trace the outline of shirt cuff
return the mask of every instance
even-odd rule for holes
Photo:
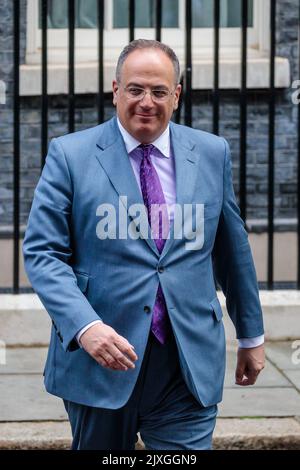
[[[76,338],[78,345],[82,348],[80,341],[80,337],[82,336],[84,332],[88,330],[89,328],[98,323],[103,323],[101,319],[93,321],[88,324],[83,328],[76,334]]]
[[[240,348],[251,348],[259,346],[263,344],[264,342],[264,335],[261,335],[256,337],[250,338],[242,338],[238,339],[239,347]]]

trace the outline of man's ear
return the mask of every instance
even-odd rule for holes
[[[178,84],[175,90],[174,96],[175,95],[173,110],[175,111],[178,107],[180,94],[181,94],[182,88],[181,84]]]
[[[117,81],[115,80],[114,79],[112,83],[113,97],[113,105],[116,106],[117,102],[117,95],[119,87]]]

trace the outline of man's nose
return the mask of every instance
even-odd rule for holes
[[[141,106],[145,106],[150,107],[154,105],[152,98],[151,93],[150,91],[146,91],[144,96],[140,101]]]

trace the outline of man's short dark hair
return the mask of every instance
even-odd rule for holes
[[[118,59],[116,70],[116,79],[119,84],[121,80],[121,71],[123,64],[128,56],[135,50],[148,49],[158,49],[162,51],[169,57],[172,62],[174,68],[175,80],[175,86],[180,82],[180,67],[178,58],[172,48],[165,44],[155,40],[142,39],[138,39],[130,42],[122,51]]]

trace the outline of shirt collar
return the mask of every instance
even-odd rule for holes
[[[164,132],[154,141],[152,143],[161,153],[165,157],[170,158],[170,130],[169,123]],[[122,125],[118,117],[117,119],[118,126],[124,141],[126,147],[127,153],[131,153],[134,149],[140,145],[141,143],[130,134]]]

